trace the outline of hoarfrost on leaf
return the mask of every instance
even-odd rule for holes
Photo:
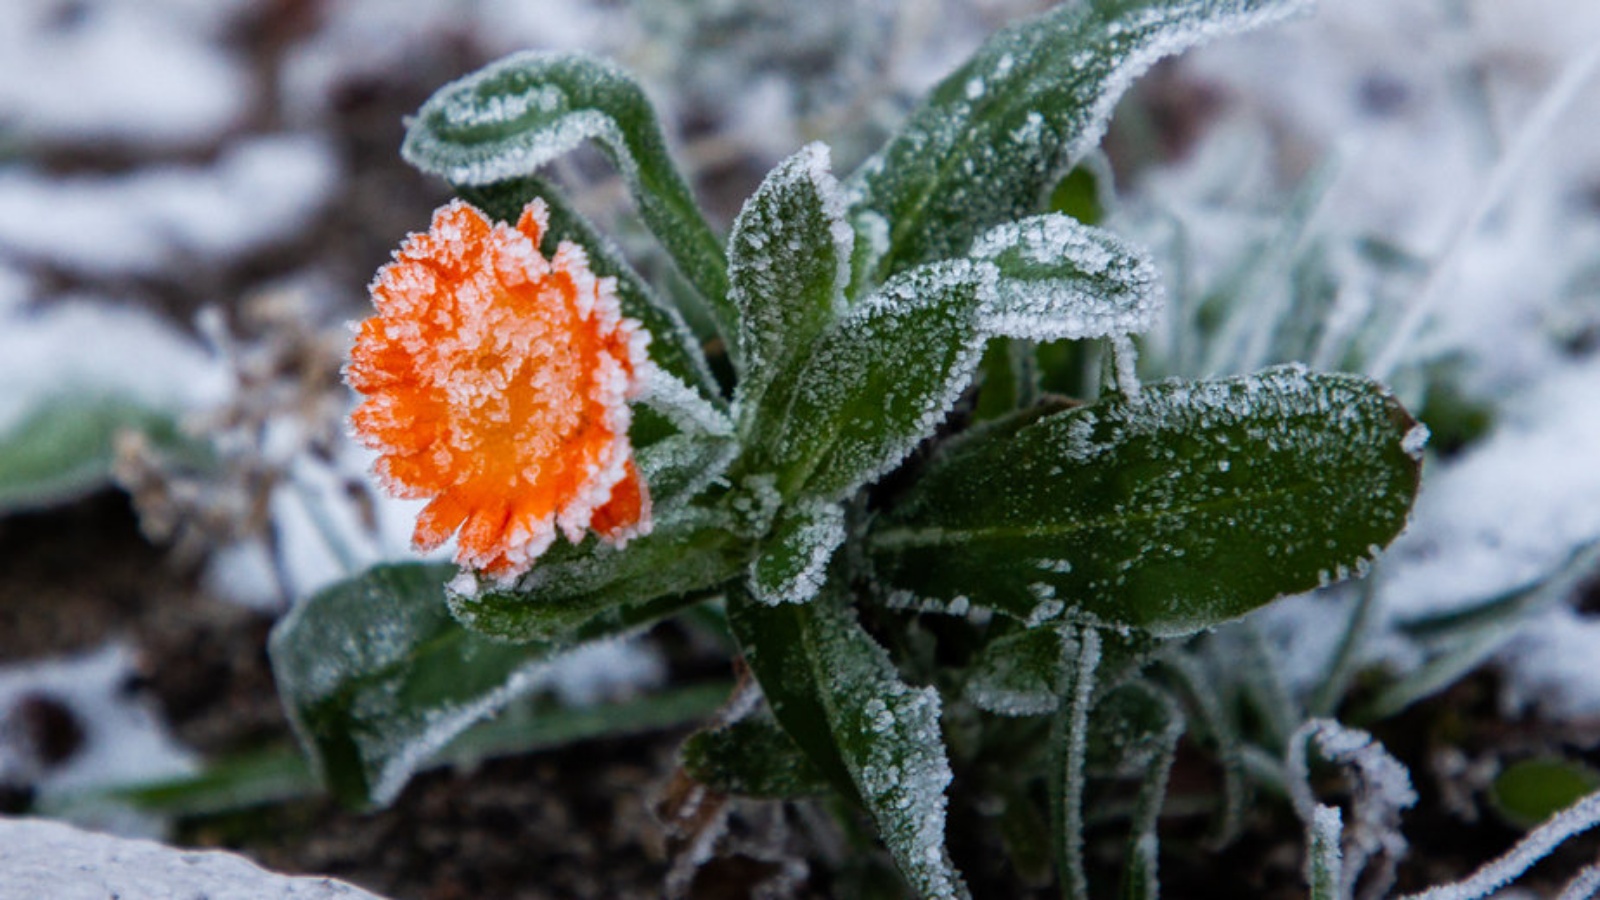
[[[1167,381],[1144,387],[1137,399],[1113,394],[1096,404],[1045,415],[995,440],[980,436],[952,444],[934,460],[904,502],[876,519],[865,540],[875,573],[886,591],[905,591],[934,608],[958,595],[1036,625],[1069,600],[1068,617],[1171,635],[1189,633],[1242,614],[1281,595],[1311,589],[1326,577],[1354,571],[1402,529],[1417,485],[1419,465],[1400,445],[1414,421],[1385,389],[1358,376],[1313,374],[1289,365],[1249,376],[1206,382]],[[1049,563],[1018,566],[1017,559]]]
[[[752,596],[766,604],[807,602],[817,595],[825,581],[828,565],[838,547],[844,543],[846,536],[844,510],[837,504],[812,503],[800,505],[786,512],[779,520],[750,569],[750,588]]]
[[[748,435],[762,419],[774,418],[789,405],[798,386],[799,371],[817,338],[845,311],[844,290],[849,277],[854,235],[844,218],[844,203],[837,183],[830,171],[827,145],[814,142],[775,168],[737,215],[729,241],[730,301],[740,312],[740,359],[743,373],[738,385],[741,431]]]
[[[803,605],[766,606],[746,596],[731,598],[728,620],[780,723],[817,766],[842,790],[859,796],[896,863],[918,897],[965,898],[968,893],[945,848],[945,790],[952,777],[939,723],[941,695],[932,687],[915,688],[902,681],[889,655],[859,625],[852,610],[844,605],[837,586],[830,582],[816,600]]]
[[[995,265],[999,272],[981,313],[984,330],[991,334],[1043,342],[1064,339],[1103,338],[1144,332],[1150,328],[1161,308],[1162,293],[1156,268],[1146,252],[1107,231],[1082,224],[1065,215],[1048,214],[1000,225],[983,234],[973,244],[969,256]]]
[[[777,427],[775,455],[782,493],[790,497],[802,490],[817,498],[837,499],[887,472],[938,426],[960,395],[981,356],[980,305],[993,283],[990,268],[958,260],[924,266],[898,277],[858,304],[817,342],[807,361],[786,417]]]

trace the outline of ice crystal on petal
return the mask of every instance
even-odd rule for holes
[[[474,207],[458,200],[436,211],[430,232],[410,235],[371,286],[377,314],[361,323],[345,378],[367,398],[351,417],[356,437],[381,454],[375,471],[395,496],[432,499],[419,517],[412,541],[420,549],[432,549],[459,531],[457,562],[505,581],[521,573],[553,543],[557,528],[575,543],[591,528],[614,544],[650,530],[650,499],[632,458],[629,403],[644,392],[648,335],[634,320],[622,318],[612,278],[596,278],[581,247],[565,241],[548,261],[536,248],[547,224],[545,204],[534,199],[514,227],[492,223]]]

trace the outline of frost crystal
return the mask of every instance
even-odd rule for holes
[[[1066,216],[1054,214],[1030,218],[993,228],[975,240],[969,256],[994,264],[1000,273],[982,311],[983,326],[989,333],[1038,341],[1109,337],[1142,332],[1150,328],[1160,310],[1163,297],[1154,264],[1142,250],[1105,231],[1085,226]]]

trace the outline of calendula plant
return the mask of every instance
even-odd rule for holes
[[[579,54],[517,54],[441,89],[413,119],[402,153],[459,194],[380,271],[346,376],[365,399],[353,418],[356,435],[381,454],[376,473],[394,494],[428,499],[414,537],[422,549],[456,538],[456,564],[385,564],[308,599],[278,626],[270,646],[282,696],[321,777],[355,804],[387,804],[431,753],[529,688],[552,658],[582,643],[636,633],[674,615],[723,623],[754,682],[682,749],[686,773],[711,791],[770,798],[833,797],[842,820],[864,817],[916,896],[967,896],[961,868],[994,863],[950,836],[956,818],[1005,847],[1019,883],[1059,881],[1066,896],[1089,895],[1085,846],[1118,835],[1127,896],[1156,894],[1157,818],[1188,708],[1213,724],[1227,719],[1186,647],[1200,634],[1272,601],[1359,573],[1402,529],[1416,492],[1425,431],[1381,384],[1291,364],[1226,378],[1138,383],[1134,341],[1161,313],[1160,277],[1143,249],[1047,207],[1053,188],[1097,144],[1117,96],[1153,61],[1208,37],[1281,19],[1304,6],[1289,0],[1098,0],[1064,5],[995,35],[935,89],[877,154],[840,179],[823,144],[806,146],[772,170],[722,238],[700,213],[640,86],[616,66]],[[536,170],[590,140],[611,160],[676,272],[652,285]],[[1313,882],[1338,892],[1338,815],[1288,788],[1313,825]],[[1072,367],[1103,346],[1106,389],[1070,397],[1041,390],[1040,372]],[[1310,740],[1333,762],[1358,755],[1332,726],[1278,738],[1303,760]],[[1238,738],[1208,725],[1212,745]]]

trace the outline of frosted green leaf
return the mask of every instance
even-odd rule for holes
[[[721,519],[689,507],[657,520],[653,531],[619,548],[590,536],[579,544],[557,543],[511,589],[485,588],[474,590],[470,581],[453,582],[446,596],[450,611],[466,628],[501,641],[549,641],[584,623],[605,621],[607,617],[628,616],[642,603],[677,608],[705,598],[705,593],[743,573],[750,549]]]
[[[764,798],[785,799],[824,794],[830,789],[828,783],[783,730],[771,718],[754,716],[724,726],[703,730],[691,736],[683,745],[681,756],[684,767],[692,777],[722,793]]]
[[[976,235],[993,226],[1038,212],[1056,181],[1100,141],[1115,103],[1133,79],[1158,60],[1215,36],[1280,20],[1309,7],[1309,0],[1099,0],[1064,4],[996,33],[962,66],[942,80],[894,138],[851,177],[853,223],[863,235],[887,222],[881,253],[860,255],[856,284],[877,283],[912,265],[961,254]]]
[[[952,777],[939,724],[940,699],[932,687],[914,688],[901,681],[887,653],[865,632],[832,589],[812,603],[767,606],[745,596],[730,596],[729,620],[748,664],[758,679],[777,720],[828,780],[862,802],[905,879],[920,898],[967,898],[968,892],[945,847],[945,789]]]
[[[738,389],[742,434],[746,434],[787,408],[798,384],[798,371],[816,339],[842,314],[854,234],[844,220],[844,206],[838,186],[829,169],[828,147],[813,143],[774,169],[736,217],[729,239],[730,298],[740,315],[739,340],[744,371]]]
[[[983,709],[996,714],[1010,716],[1032,716],[1055,712],[1060,705],[1064,676],[1064,660],[1071,654],[1076,655],[1075,641],[1058,629],[1040,628],[1013,633],[987,642],[972,665],[963,691],[967,699]]]
[[[754,439],[761,442],[749,450],[752,459],[772,459],[781,495],[791,498],[803,493],[825,500],[839,499],[892,468],[939,425],[966,385],[983,350],[978,326],[979,308],[992,283],[993,267],[955,260],[921,267],[898,277],[858,304],[813,346],[785,419],[767,423]]]
[[[635,407],[630,437],[634,444],[639,472],[649,490],[655,514],[662,517],[697,496],[724,473],[738,449],[730,434],[710,434],[700,429],[700,424],[678,409],[662,409],[671,403],[662,393],[656,393]],[[693,397],[699,404],[698,396],[673,378],[672,385],[683,397]],[[663,385],[654,381],[651,391],[660,391]]]
[[[181,442],[176,426],[169,413],[152,409],[134,399],[96,393],[47,396],[0,434],[0,514],[39,508],[73,499],[110,483],[116,434],[125,429],[140,430],[158,444],[173,446]]]
[[[644,221],[703,298],[724,337],[736,335],[737,315],[727,300],[727,275],[721,243],[700,213],[686,182],[670,159],[656,115],[645,93],[630,75],[609,62],[579,53],[522,52],[507,57],[439,89],[410,122],[401,153],[408,163],[459,186],[483,186],[532,175],[537,169],[593,139],[619,169]]]
[[[584,248],[590,268],[597,276],[616,278],[616,294],[624,315],[639,321],[652,336],[647,353],[654,364],[700,392],[711,403],[722,405],[720,390],[708,367],[700,342],[713,336],[695,336],[678,310],[661,298],[627,261],[620,249],[567,203],[560,189],[535,175],[483,185],[454,185],[457,194],[495,219],[515,224],[527,203],[536,197],[545,200],[549,223],[541,242],[541,253],[551,259],[562,241],[570,241]]]
[[[300,604],[273,629],[269,649],[280,697],[320,777],[341,800],[359,806],[392,802],[416,768],[463,731],[536,687],[548,663],[561,651],[582,642],[638,628],[666,611],[659,606],[611,613],[588,621],[575,619],[549,631],[544,640],[518,646],[497,642],[463,629],[446,611],[444,583],[454,568],[440,565],[382,565],[324,590]]]
[[[817,595],[825,580],[828,564],[846,537],[844,511],[838,504],[804,503],[788,507],[779,517],[750,567],[749,589],[754,599],[767,604],[807,602]]]
[[[1046,416],[1010,433],[961,442],[931,466],[907,500],[881,518],[867,538],[868,555],[883,585],[902,601],[940,610],[964,598],[1038,626],[1064,616],[1167,636],[1186,634],[1238,616],[1284,594],[1303,591],[1360,572],[1402,529],[1417,489],[1420,464],[1407,439],[1416,422],[1382,386],[1358,376],[1314,373],[1288,365],[1253,375],[1206,382],[1166,382],[1146,387],[1136,398],[1116,395],[1096,404]]]
[[[1110,337],[1144,332],[1150,328],[1160,310],[1162,295],[1156,270],[1147,253],[1104,230],[1089,227],[1063,215],[1051,213],[997,226],[976,239],[969,256],[992,264],[1000,271],[981,314],[983,327],[989,334],[1039,341]]]

